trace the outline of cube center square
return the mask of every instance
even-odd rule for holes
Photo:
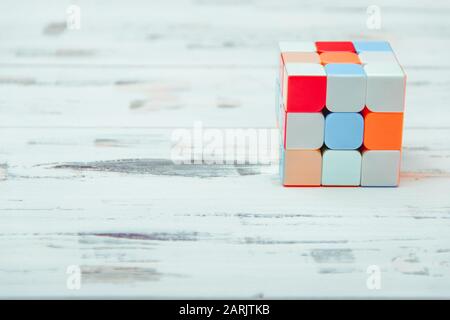
[[[352,52],[324,52],[320,54],[320,59],[322,64],[325,65],[331,63],[346,63],[361,64],[360,60],[357,54]]]
[[[359,148],[362,144],[363,140],[364,124],[364,120],[360,113],[329,113],[325,119],[325,145],[330,149],[354,150]]]
[[[280,42],[279,65],[279,79],[276,83],[276,116],[280,145],[280,178],[284,186],[337,186],[392,187],[399,184],[406,85],[406,75],[389,43],[385,41],[324,41]]]
[[[333,112],[360,112],[364,107],[366,94],[366,76],[363,67],[357,64],[336,64],[332,63],[325,66],[327,78],[326,108]]]
[[[326,74],[323,65],[311,63],[285,63],[285,69],[283,85],[283,90],[284,104],[287,112],[318,112],[324,109],[326,97]]]

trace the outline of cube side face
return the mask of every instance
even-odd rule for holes
[[[280,182],[283,186],[284,184],[284,177],[285,159],[285,148],[284,150],[282,139],[280,134],[279,139],[279,176]]]
[[[364,121],[363,117],[358,113],[331,113],[326,116],[325,125],[325,136],[324,140],[325,144],[329,149],[346,150],[354,150],[359,148],[363,144]]]
[[[401,150],[402,145],[403,127],[403,113],[385,113],[367,112],[364,117],[364,147],[370,150]]]
[[[284,150],[284,167],[283,186],[321,186],[322,164],[322,156],[320,150]]]
[[[276,121],[276,125],[279,130],[283,129],[282,128],[282,112],[284,112],[284,107],[282,102],[281,91],[281,85],[279,79],[276,79],[275,86],[276,93],[275,94],[275,107]]]
[[[362,159],[361,180],[361,186],[374,187],[396,187],[399,183],[401,152],[399,151],[373,150],[363,151]]]
[[[359,186],[361,178],[361,155],[359,151],[355,150],[324,150],[323,155],[322,185],[329,186]]]
[[[322,113],[318,112],[318,113],[286,113],[287,120],[286,118],[285,148],[289,149],[312,150],[321,148],[324,140],[324,125],[325,121]]]

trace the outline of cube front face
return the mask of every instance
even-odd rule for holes
[[[403,124],[403,114],[405,99],[406,76],[389,44],[383,41],[321,41],[317,42],[288,42],[280,43],[280,65],[279,96],[276,103],[277,125],[280,131],[280,176],[283,186],[398,186],[399,179]]]

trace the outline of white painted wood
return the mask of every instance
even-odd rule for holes
[[[378,1],[383,13],[381,30],[366,30],[366,7],[358,1],[350,0],[343,3],[289,0],[281,3],[269,0],[255,2],[195,1],[76,1],[82,8],[81,31],[64,31],[66,1],[1,1],[0,35],[0,297],[255,297],[450,297],[450,199],[450,149],[448,57],[448,1],[416,1],[406,2]],[[170,162],[171,134],[178,127],[190,128],[200,119],[205,127],[275,128],[273,83],[277,70],[279,40],[356,39],[386,39],[391,43],[408,76],[401,179],[399,188],[280,188],[276,156],[268,165],[229,166],[225,165],[195,165],[175,166]],[[79,265],[83,273],[81,290],[68,290],[66,269],[71,265]],[[367,267],[375,264],[381,268],[381,290],[367,290]]]

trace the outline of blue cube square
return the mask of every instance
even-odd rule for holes
[[[392,49],[389,43],[385,41],[353,41],[354,46],[357,53],[360,53],[366,51],[392,51]]]
[[[360,113],[345,113],[331,113],[326,116],[325,121],[325,145],[330,149],[353,150],[357,149],[361,146],[363,141],[364,121]]]

